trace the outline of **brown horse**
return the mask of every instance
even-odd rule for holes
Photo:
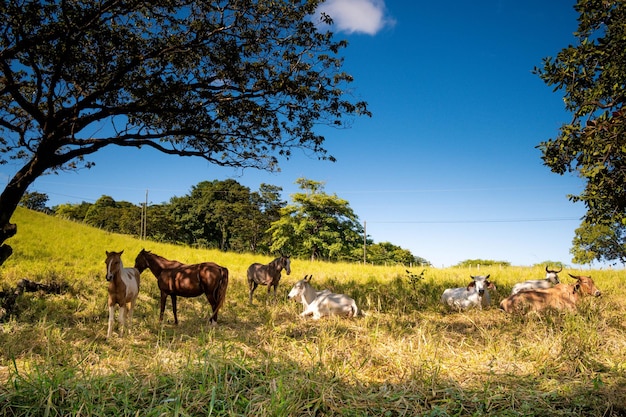
[[[119,318],[118,316],[120,336],[124,334],[124,330],[131,329],[133,312],[140,286],[140,274],[138,270],[134,268],[124,268],[121,258],[122,252],[111,252],[105,251],[106,255],[106,279],[109,283],[108,288],[108,300],[109,316],[107,338],[111,336],[114,322],[115,306],[120,305]]]
[[[160,301],[160,316],[158,320],[162,321],[168,294],[171,298],[174,318],[174,323],[178,325],[177,310],[177,296],[188,297],[196,297],[204,294],[211,305],[213,313],[208,321],[212,324],[216,324],[219,310],[225,299],[228,282],[228,269],[211,262],[188,265],[176,261],[172,261],[142,249],[135,259],[135,267],[141,272],[148,268],[156,277],[161,294]]]
[[[276,300],[277,287],[280,281],[282,268],[283,270],[284,268],[288,276],[291,272],[290,265],[290,256],[281,255],[281,256],[273,260],[268,264],[253,263],[247,270],[247,277],[249,288],[249,303],[253,305],[252,296],[253,298],[253,293],[259,284],[268,286],[268,297],[272,286],[274,289],[274,300]]]

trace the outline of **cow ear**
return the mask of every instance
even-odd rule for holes
[[[572,292],[576,293],[574,292],[579,292],[580,290],[580,284],[578,283],[574,285],[574,291]]]
[[[476,286],[476,284],[474,281],[472,282],[467,286],[467,289],[468,291],[472,288]]]

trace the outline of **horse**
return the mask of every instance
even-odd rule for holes
[[[282,255],[279,257],[274,259],[268,264],[252,263],[247,270],[247,277],[249,289],[249,304],[253,305],[253,294],[258,285],[268,285],[268,297],[272,286],[274,289],[274,300],[276,300],[277,287],[280,281],[282,268],[283,270],[284,268],[288,276],[291,272],[290,263],[290,256]]]
[[[213,325],[217,324],[218,312],[225,299],[228,282],[228,269],[212,262],[207,262],[189,265],[176,261],[167,259],[142,249],[136,257],[135,266],[140,273],[149,268],[157,280],[160,291],[160,312],[159,321],[163,320],[164,313],[167,297],[171,296],[174,319],[174,324],[178,324],[177,311],[177,296],[189,298],[204,294],[212,308],[212,314],[208,322]]]
[[[121,337],[126,329],[131,330],[133,311],[139,291],[140,283],[140,272],[135,268],[124,268],[121,257],[124,251],[120,252],[114,252],[105,251],[106,255],[105,263],[106,265],[106,279],[109,283],[108,288],[108,299],[109,317],[108,324],[107,339],[111,336],[114,323],[115,306],[119,305],[120,309],[118,318],[120,327],[120,335]]]

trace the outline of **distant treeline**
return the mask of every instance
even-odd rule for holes
[[[303,192],[292,195],[292,204],[281,199],[282,188],[262,183],[258,191],[252,191],[233,179],[201,182],[192,188],[190,194],[180,197],[172,197],[168,203],[144,205],[137,205],[123,201],[115,201],[112,197],[104,195],[94,203],[64,204],[50,208],[46,207],[48,196],[41,193],[27,193],[22,200],[23,206],[84,223],[107,231],[131,235],[155,241],[187,245],[204,248],[215,248],[223,251],[246,252],[265,254],[283,253],[303,258],[320,259],[331,261],[363,262],[364,230],[346,200],[324,193],[322,183],[304,179],[297,180]],[[369,237],[366,241],[367,262],[377,264],[431,265],[424,259],[413,255],[410,251],[387,242],[374,243]]]

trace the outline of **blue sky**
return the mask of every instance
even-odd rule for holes
[[[468,1],[426,2],[391,0],[334,0],[327,2],[327,13],[334,17],[337,34],[350,42],[344,51],[346,71],[355,77],[349,93],[368,102],[374,117],[356,119],[351,129],[325,130],[327,150],[338,159],[335,163],[319,161],[313,156],[297,152],[290,160],[281,162],[281,172],[275,174],[251,170],[241,171],[213,166],[204,161],[163,155],[148,149],[138,151],[110,147],[90,157],[97,165],[90,169],[40,177],[29,190],[47,193],[50,204],[93,202],[103,195],[138,204],[144,201],[147,192],[150,203],[168,202],[171,197],[185,195],[200,181],[232,178],[254,191],[263,182],[283,187],[285,200],[299,189],[294,181],[301,177],[324,182],[326,192],[347,200],[375,243],[388,241],[430,261],[436,267],[450,266],[467,259],[490,259],[508,261],[515,265],[530,265],[547,260],[571,263],[570,244],[585,209],[568,201],[567,194],[578,194],[585,184],[573,175],[558,176],[543,166],[536,144],[557,135],[559,126],[568,120],[560,92],[553,93],[531,70],[546,58],[575,41],[573,34],[577,27],[574,1]],[[8,178],[17,167],[9,165],[0,167],[0,178]]]

